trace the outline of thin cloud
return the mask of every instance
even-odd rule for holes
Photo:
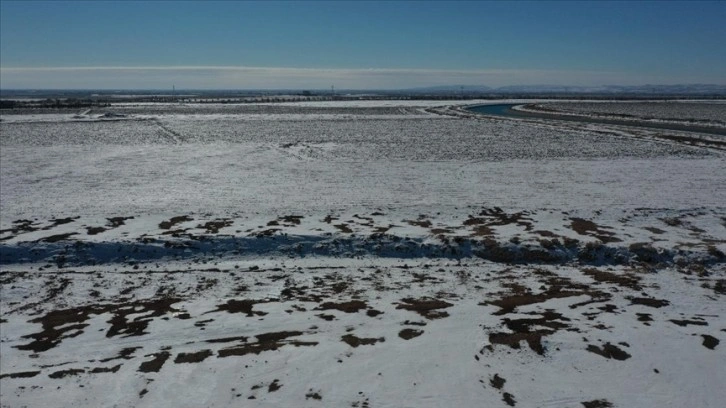
[[[166,89],[174,85],[178,88],[197,89],[325,89],[333,85],[340,89],[398,89],[439,85],[484,85],[494,87],[523,84],[568,85],[572,86],[617,84],[632,85],[648,83],[683,82],[687,78],[643,78],[618,72],[594,71],[508,69],[472,70],[377,68],[351,69],[323,68],[255,67],[227,66],[96,66],[92,67],[0,67],[0,82],[5,89],[35,88],[58,89]]]

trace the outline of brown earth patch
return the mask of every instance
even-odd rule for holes
[[[153,356],[154,358],[148,361],[142,362],[138,370],[140,372],[159,372],[162,367],[167,360],[170,356],[170,352],[165,351],[164,351],[146,356]]]
[[[725,295],[726,295],[726,279],[719,279],[714,285],[713,289],[716,294]]]
[[[719,339],[716,338],[710,335],[704,334],[705,335],[701,335],[703,339],[703,341],[702,345],[707,348],[713,350],[720,343]]]
[[[561,329],[568,328],[569,324],[563,322],[571,320],[558,313],[550,311],[545,311],[540,318],[504,319],[503,322],[512,333],[498,332],[489,334],[489,340],[491,344],[499,344],[506,345],[514,349],[520,349],[520,341],[526,341],[530,348],[538,354],[544,355],[546,351],[540,340],[546,336],[550,335]],[[540,327],[546,327],[549,329],[541,329]],[[533,327],[538,327],[537,329],[533,329]]]
[[[420,219],[422,220],[405,220],[403,221],[409,224],[409,225],[422,227],[423,228],[430,228],[432,225],[431,221],[424,219]]]
[[[262,316],[266,315],[266,312],[258,311],[253,310],[254,305],[257,304],[273,302],[275,300],[266,300],[268,299],[260,300],[246,299],[240,300],[230,299],[224,304],[218,305],[216,309],[204,314],[221,311],[226,311],[229,313],[245,313],[247,317]]]
[[[385,338],[382,337],[378,338],[360,338],[352,334],[348,334],[341,337],[341,340],[349,345],[354,348],[356,348],[361,345],[373,345],[378,342],[384,342]]]
[[[636,313],[636,314],[638,317],[638,321],[643,322],[644,322],[645,325],[649,325],[648,321],[649,322],[653,321],[653,320],[650,314],[646,313]]]
[[[682,327],[687,327],[685,326],[691,325],[708,326],[708,322],[700,320],[681,320],[671,319],[670,321],[673,323]]]
[[[29,344],[14,346],[20,350],[29,350],[37,353],[48,350],[58,345],[63,339],[75,337],[83,333],[83,329],[89,325],[85,321],[92,315],[99,315],[105,313],[113,313],[112,317],[108,322],[110,326],[105,337],[112,337],[117,335],[136,336],[146,334],[145,330],[152,319],[177,310],[170,306],[180,300],[175,298],[159,298],[150,300],[133,302],[121,304],[111,304],[93,305],[52,311],[43,316],[30,320],[29,323],[41,323],[43,330],[39,332],[22,337],[34,340]],[[127,315],[140,315],[129,321]]]
[[[197,225],[197,228],[201,228],[205,229],[207,233],[215,234],[218,233],[221,228],[228,227],[232,225],[233,221],[229,219],[216,219],[218,220],[209,221],[204,224]]]
[[[305,396],[307,401],[307,399],[323,400],[322,399],[322,397],[319,392],[316,392],[311,389]]]
[[[101,362],[106,362],[120,359],[127,360],[133,358],[133,354],[135,350],[142,348],[139,346],[135,347],[128,347],[124,348],[119,351],[118,355],[111,357],[98,360]]]
[[[341,223],[343,224],[335,224],[334,227],[344,233],[351,233],[354,231],[350,228],[349,228],[347,224]]]
[[[544,302],[551,299],[555,299],[585,295],[589,295],[593,300],[600,301],[607,298],[603,293],[589,289],[586,285],[577,284],[565,279],[558,277],[551,277],[546,281],[550,286],[543,292],[536,294],[530,292],[528,288],[513,286],[512,288],[514,292],[497,300],[479,303],[482,305],[492,305],[500,307],[500,310],[492,314],[503,315],[513,312],[517,307]]]
[[[668,300],[651,298],[629,298],[632,305],[644,305],[649,307],[658,308],[669,305],[670,303]]]
[[[571,218],[571,229],[581,235],[587,235],[595,237],[604,243],[622,242],[619,238],[614,237],[614,233],[601,229],[606,227],[601,227],[592,221],[579,218]]]
[[[247,336],[233,336],[235,337],[220,338],[216,339],[212,339],[205,341],[208,343],[221,343],[232,342],[237,341],[246,342],[248,338]]]
[[[120,226],[125,225],[125,221],[132,219],[135,217],[131,216],[124,217],[118,216],[120,217],[115,217],[107,218],[108,223],[107,225],[112,228],[116,228]]]
[[[297,331],[286,331],[282,332],[276,332],[260,334],[255,336],[259,342],[251,343],[247,343],[224,349],[218,351],[218,357],[241,356],[248,354],[259,354],[262,352],[276,350],[281,347],[286,345],[303,346],[314,346],[318,344],[317,342],[308,342],[293,340],[285,340],[290,337],[295,337],[303,334],[303,332]]]
[[[268,389],[268,393],[274,392],[278,390],[282,387],[282,384],[279,384],[279,380],[278,379],[274,379],[272,383],[269,384]]]
[[[625,360],[631,357],[631,355],[616,346],[611,344],[608,342],[603,345],[602,348],[594,345],[588,345],[586,350],[593,353],[597,354],[608,359]]]
[[[516,404],[516,400],[515,400],[513,395],[509,393],[505,392],[504,394],[503,392],[503,400],[507,405],[511,406],[515,406]]]
[[[98,367],[94,368],[89,372],[92,373],[115,373],[119,370],[122,365],[123,364],[118,364],[118,365],[111,367]]]
[[[597,399],[599,400],[595,400],[583,402],[580,403],[585,407],[583,408],[609,408],[613,407],[613,404],[608,401],[604,399]]]
[[[179,353],[176,357],[174,361],[175,364],[186,363],[198,363],[204,360],[212,355],[211,350],[207,349],[196,352],[190,353]]]
[[[75,232],[69,232],[71,233],[66,233],[53,235],[46,237],[38,239],[36,242],[43,242],[54,243],[59,241],[66,240],[70,237],[78,234]]]
[[[506,379],[500,377],[498,373],[497,372],[490,380],[490,385],[495,388],[498,389],[502,389],[505,383],[506,383]]]
[[[49,374],[49,378],[56,379],[65,378],[63,377],[70,376],[75,376],[82,373],[86,373],[84,369],[69,369],[67,370],[63,370],[59,371]]]
[[[399,337],[405,340],[409,340],[413,338],[417,337],[423,334],[424,332],[423,330],[419,330],[408,328],[402,330],[398,333]]]
[[[347,313],[355,313],[362,309],[368,308],[365,302],[358,300],[353,300],[351,301],[338,303],[330,302],[325,302],[318,306],[315,310],[338,310]]]
[[[453,306],[453,304],[442,300],[424,297],[419,299],[409,298],[402,299],[402,302],[397,305],[396,309],[403,309],[415,312],[426,318],[431,320],[441,318],[447,317],[450,315],[445,311],[439,310]]]
[[[617,274],[605,271],[601,271],[594,268],[587,268],[582,270],[583,273],[598,282],[604,283],[615,284],[624,287],[630,288],[638,291],[642,289],[639,284],[640,280],[638,276],[627,274]]]
[[[304,333],[300,331],[282,331],[280,332],[273,332],[261,334],[255,336],[259,342],[276,342],[285,339],[289,337],[294,337],[299,336]]]
[[[166,230],[170,229],[177,224],[184,222],[191,221],[193,220],[193,218],[187,215],[183,215],[185,216],[176,216],[166,221],[161,222],[158,226],[160,229],[164,229]]]
[[[96,235],[103,232],[107,230],[106,228],[102,227],[86,227],[87,233],[89,235]]]
[[[289,216],[285,216],[278,218],[278,220],[289,224],[300,225],[301,223],[301,219],[305,218],[303,216],[295,215],[287,215]]]
[[[36,376],[41,372],[39,371],[28,371],[24,372],[20,372],[4,374],[0,375],[0,379],[5,378],[31,378]]]
[[[384,313],[384,312],[377,310],[374,309],[370,309],[366,311],[366,315],[370,317],[375,317],[379,315]]]

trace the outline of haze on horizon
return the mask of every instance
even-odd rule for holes
[[[0,89],[168,89],[174,85],[180,89],[325,89],[332,85],[347,89],[396,89],[448,85],[553,85],[586,86],[703,83],[726,85],[726,23],[726,1],[684,2],[262,2],[100,2],[3,0],[0,4]]]

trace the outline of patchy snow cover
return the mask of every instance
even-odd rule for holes
[[[469,117],[448,106],[373,113],[354,105],[349,112],[252,110],[245,113],[133,113],[122,121],[66,122],[0,122],[0,405],[5,406],[261,406],[347,406],[720,407],[725,399],[726,341],[726,167],[722,151],[657,138],[647,130],[615,126]]]

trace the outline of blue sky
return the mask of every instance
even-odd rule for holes
[[[60,1],[0,1],[0,88],[169,88],[173,83],[179,88],[327,88],[333,83],[339,88],[372,89],[443,85],[486,85],[549,84],[570,85],[708,83],[726,84],[726,1],[690,2],[661,1],[641,2],[483,2],[416,2],[240,2],[150,1],[146,2]]]

